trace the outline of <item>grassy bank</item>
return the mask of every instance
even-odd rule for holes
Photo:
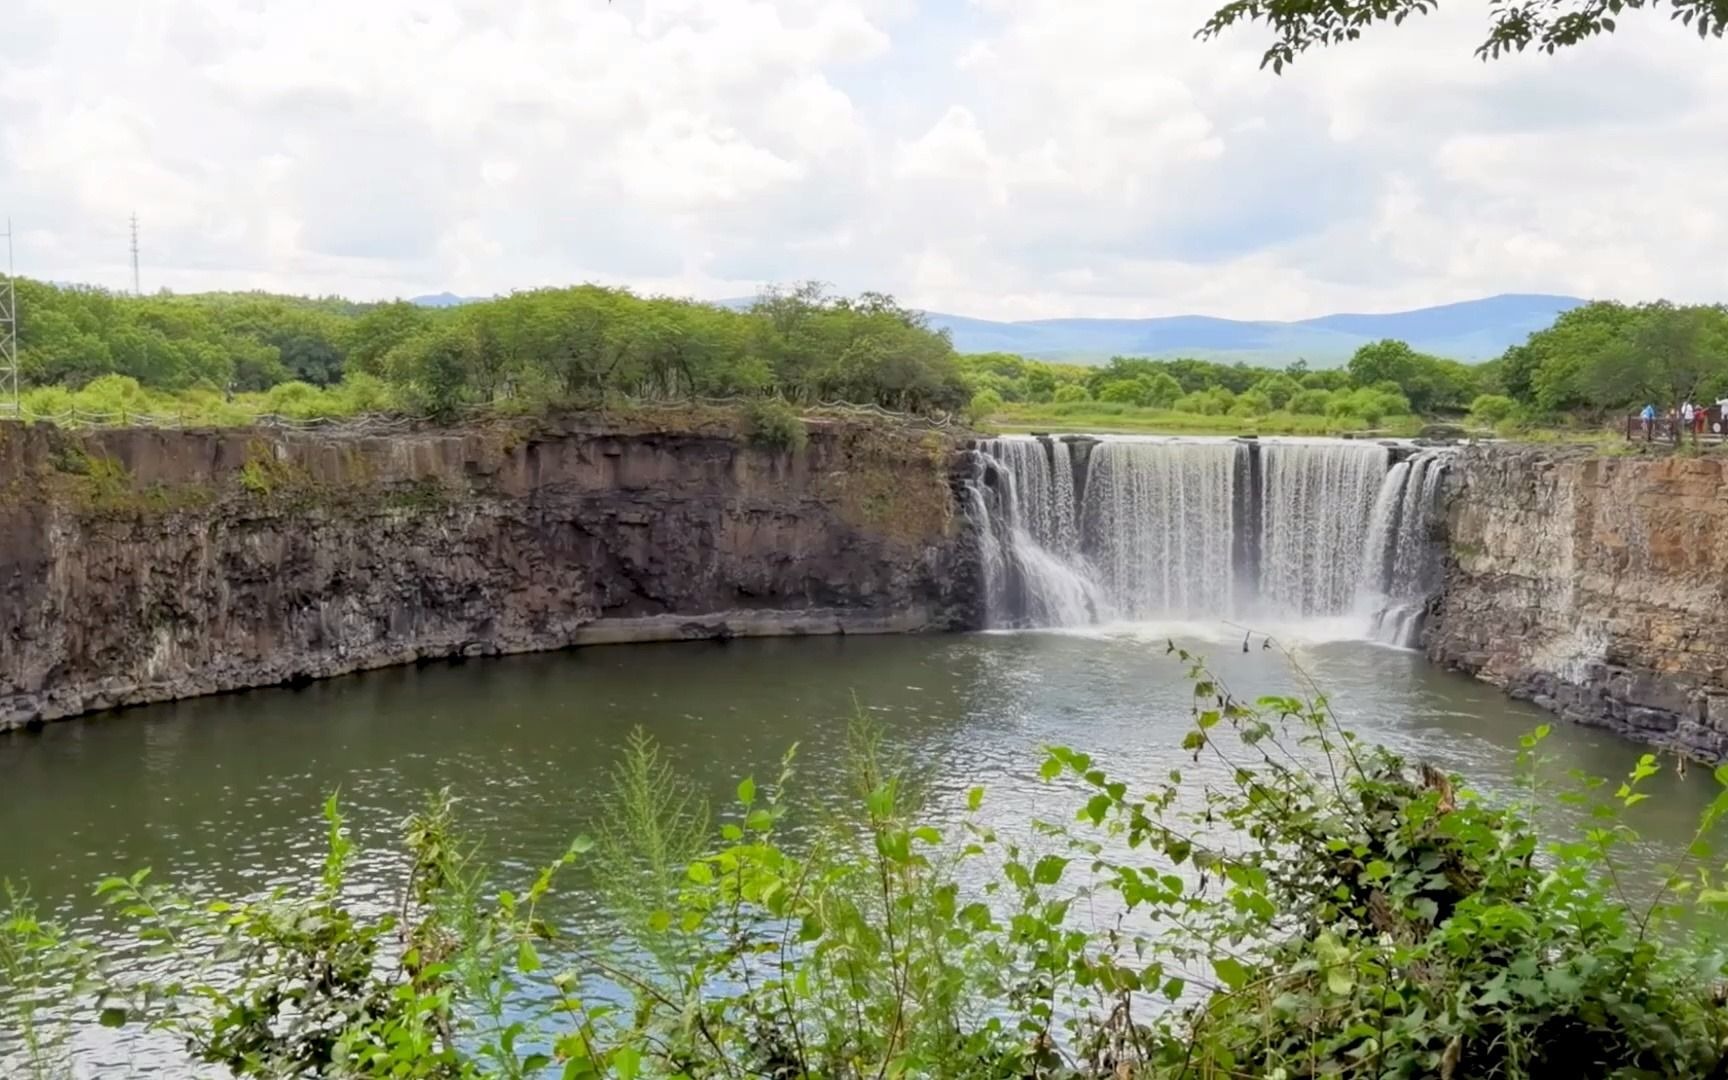
[[[1078,402],[1031,404],[1006,404],[981,421],[987,426],[1010,434],[1030,431],[1141,434],[1244,435],[1250,434],[1332,436],[1373,433],[1391,436],[1414,436],[1424,424],[1420,418],[1410,415],[1380,418],[1377,424],[1357,417],[1328,417],[1277,411],[1257,416],[1211,415],[1121,403],[1084,401]]]

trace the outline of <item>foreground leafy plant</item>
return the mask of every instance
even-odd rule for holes
[[[595,843],[581,837],[522,890],[487,893],[472,853],[456,838],[450,799],[439,796],[407,823],[408,878],[393,910],[357,911],[341,899],[352,851],[334,800],[326,807],[329,855],[316,893],[201,902],[132,875],[101,888],[157,956],[148,977],[89,958],[106,1021],[143,1024],[181,1037],[194,1057],[245,1076],[616,1077],[1379,1077],[1712,1076],[1724,1069],[1728,1018],[1717,990],[1728,956],[1710,931],[1727,896],[1710,843],[1728,803],[1718,796],[1654,898],[1635,904],[1622,887],[1624,853],[1635,839],[1624,813],[1643,800],[1657,762],[1646,756],[1617,789],[1580,778],[1558,795],[1590,820],[1581,838],[1547,842],[1534,822],[1556,787],[1540,756],[1545,728],[1524,740],[1528,796],[1494,806],[1449,777],[1360,742],[1340,728],[1321,696],[1242,702],[1173,645],[1195,681],[1193,722],[1183,746],[1200,768],[1136,791],[1075,749],[1051,748],[1040,772],[1082,804],[1072,821],[993,824],[978,788],[943,832],[910,774],[867,727],[853,731],[850,791],[794,804],[794,755],[767,785],[747,777],[718,814],[638,736],[626,748]],[[545,911],[560,874],[585,860],[612,915],[604,931],[561,928]]]

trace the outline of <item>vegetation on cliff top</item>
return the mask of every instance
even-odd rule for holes
[[[14,897],[0,928],[0,981],[12,1074],[56,1076],[66,1067],[65,1022],[146,1027],[173,1037],[193,1059],[243,1076],[430,1077],[1382,1077],[1709,1076],[1724,1067],[1728,1017],[1718,990],[1728,962],[1716,916],[1727,899],[1714,842],[1728,792],[1715,799],[1654,897],[1636,901],[1621,886],[1636,838],[1624,817],[1659,766],[1645,756],[1620,786],[1548,776],[1540,730],[1524,740],[1525,796],[1502,806],[1341,731],[1321,699],[1267,698],[1250,707],[1194,665],[1193,724],[1183,742],[1197,775],[1123,781],[1075,749],[1051,747],[1039,773],[1073,796],[1079,811],[1067,821],[991,824],[983,789],[968,792],[964,822],[947,835],[927,823],[916,787],[867,728],[853,735],[852,790],[800,799],[792,754],[771,783],[745,778],[717,814],[639,738],[628,748],[602,821],[519,888],[498,890],[459,833],[447,796],[405,823],[405,884],[387,908],[353,901],[345,887],[356,856],[334,799],[328,806],[327,856],[317,887],[248,896],[205,895],[154,882],[146,871],[103,881],[99,891],[153,959],[104,955]],[[590,866],[611,915],[605,932],[572,935],[550,915],[549,897],[576,864]],[[1534,812],[1559,798],[1589,820],[1582,837],[1545,838]],[[57,1003],[48,989],[71,981],[75,999]]]
[[[551,403],[594,404],[610,396],[665,400],[707,395],[778,395],[799,403],[838,399],[914,412],[959,409],[970,398],[946,337],[929,329],[919,315],[878,294],[836,299],[815,285],[769,290],[745,311],[594,286],[529,291],[445,311],[400,302],[368,305],[259,294],[158,295],[139,299],[91,289],[57,287],[21,279],[18,283],[20,360],[28,414],[53,417],[72,409],[117,416],[147,412],[189,413],[199,420],[236,422],[264,412],[299,418],[394,410],[442,415],[476,403],[532,409]]]
[[[171,417],[187,423],[247,423],[264,414],[304,420],[386,412],[449,416],[476,405],[505,413],[721,396],[781,398],[796,407],[834,399],[912,412],[966,413],[977,423],[1008,428],[1296,433],[1415,432],[1422,416],[1469,420],[1475,427],[1600,426],[1604,419],[1650,399],[1664,405],[1728,394],[1728,315],[1723,308],[1591,303],[1567,313],[1498,360],[1474,366],[1423,354],[1390,339],[1361,347],[1343,369],[1312,370],[1301,360],[1280,369],[1203,360],[1118,357],[1098,367],[1041,362],[1010,354],[956,355],[947,337],[885,295],[833,298],[816,285],[770,290],[744,310],[589,286],[531,291],[445,310],[252,294],[134,297],[20,281],[20,348],[26,417]]]

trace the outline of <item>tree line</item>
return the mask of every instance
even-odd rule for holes
[[[657,400],[705,395],[777,395],[795,402],[840,399],[914,412],[962,409],[972,396],[947,336],[929,327],[923,316],[878,293],[836,298],[815,284],[769,289],[742,310],[591,285],[540,289],[438,311],[402,301],[375,304],[252,293],[133,296],[17,280],[21,379],[41,411],[93,389],[98,399],[170,393],[205,404],[261,394],[265,402],[329,404],[321,399],[362,398],[409,411],[443,413],[467,404],[596,402],[612,394]]]
[[[913,412],[969,412],[981,420],[1005,406],[1144,408],[1204,416],[1257,418],[1278,414],[1354,428],[1412,415],[1521,423],[1590,422],[1652,402],[1661,407],[1728,396],[1728,308],[1596,302],[1576,308],[1494,361],[1472,365],[1424,354],[1395,339],[1366,344],[1340,369],[1313,369],[1303,360],[1279,368],[1197,359],[1114,358],[1102,366],[1046,362],[1006,353],[957,355],[947,334],[884,294],[836,297],[817,284],[769,289],[748,305],[730,307],[588,285],[534,290],[450,309],[254,293],[134,296],[18,279],[19,355],[28,412],[56,416],[72,408],[121,414],[176,409],[216,422],[239,421],[264,411],[293,416],[344,415],[366,411],[446,413],[465,405],[585,405],[620,396],[637,400],[713,395],[776,396],[797,403],[839,399]]]
[[[994,353],[961,357],[961,364],[974,388],[977,414],[1004,403],[1065,405],[1093,401],[1210,416],[1263,417],[1278,412],[1374,425],[1389,417],[1463,415],[1480,394],[1497,391],[1493,369],[1422,354],[1400,340],[1385,340],[1361,346],[1342,369],[1312,369],[1302,359],[1281,368],[1193,359],[1157,359],[1118,357],[1101,366],[1040,363],[1010,354]]]
[[[1493,366],[1507,410],[1532,421],[1580,420],[1593,423],[1653,404],[1664,410],[1687,401],[1712,402],[1728,395],[1728,308],[1721,305],[1676,305],[1664,300],[1635,306],[1601,300],[1564,312],[1551,327],[1531,335],[1527,342],[1509,349]]]

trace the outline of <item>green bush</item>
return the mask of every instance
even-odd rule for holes
[[[1322,416],[1328,413],[1332,397],[1331,391],[1317,389],[1304,389],[1293,395],[1288,404],[1289,412],[1301,415]]]
[[[1068,403],[1085,402],[1091,400],[1091,396],[1085,386],[1073,382],[1056,387],[1051,400],[1057,403]]]
[[[1471,403],[1470,412],[1472,419],[1487,426],[1494,426],[1511,416],[1516,409],[1516,403],[1510,398],[1502,395],[1484,394],[1476,397]]]
[[[1105,384],[1099,393],[1098,401],[1116,404],[1142,404],[1144,389],[1141,384],[1134,380],[1122,380]]]
[[[1003,398],[996,390],[986,389],[980,391],[973,396],[968,409],[969,415],[973,422],[984,420],[1001,409],[1003,405]]]
[[[807,430],[803,420],[797,411],[784,401],[770,398],[753,402],[746,408],[750,439],[757,445],[776,450],[799,450],[807,442]]]
[[[1242,417],[1262,417],[1273,411],[1273,404],[1270,398],[1265,392],[1255,389],[1251,389],[1238,396],[1229,411],[1231,415]]]
[[[76,406],[75,394],[63,386],[51,385],[31,388],[20,396],[20,406],[24,416],[30,419],[51,419],[63,417],[72,412]]]

